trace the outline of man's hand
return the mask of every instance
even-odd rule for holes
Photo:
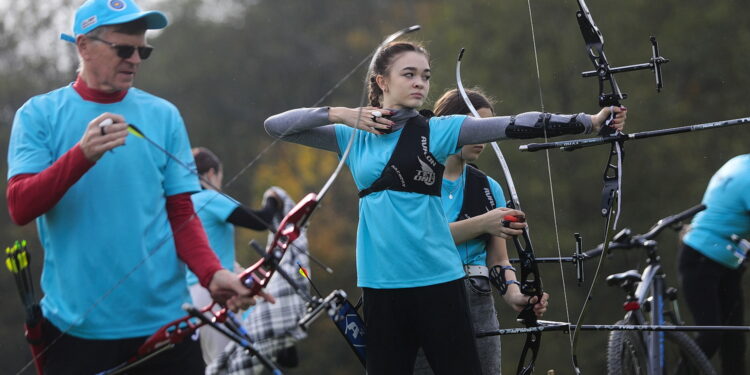
[[[240,281],[237,275],[223,268],[215,273],[209,285],[209,290],[213,300],[235,312],[241,309],[243,310],[248,308],[256,303],[255,298],[249,295],[250,289],[246,288]],[[265,293],[261,290],[257,295],[271,303],[275,303],[275,299],[270,295]]]
[[[128,134],[127,130],[128,126],[123,116],[109,113],[103,113],[91,121],[88,125],[79,144],[86,158],[95,163],[105,152],[125,144],[125,140]],[[106,124],[111,122],[110,125],[99,126],[103,123]]]

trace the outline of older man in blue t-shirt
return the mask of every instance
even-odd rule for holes
[[[223,268],[210,248],[189,196],[200,189],[196,176],[181,164],[194,162],[182,116],[173,104],[132,86],[141,62],[150,56],[152,49],[146,42],[145,30],[165,28],[168,20],[161,12],[143,11],[131,0],[88,0],[76,12],[72,36],[63,34],[63,39],[76,44],[81,64],[75,83],[29,99],[16,113],[10,138],[7,200],[12,219],[21,226],[36,219],[45,258],[41,284],[45,294],[41,304],[46,321],[42,332],[46,346],[44,370],[46,374],[89,374],[103,371],[131,358],[146,339],[164,325],[185,315],[180,306],[190,300],[185,279],[186,263],[212,295],[232,308],[245,307],[254,301],[235,275]],[[136,371],[157,373],[203,374],[199,345],[188,341],[141,364]],[[183,162],[179,164],[144,140],[128,136],[128,124],[136,124],[144,134]]]

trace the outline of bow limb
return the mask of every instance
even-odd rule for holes
[[[170,349],[195,333],[197,329],[206,324],[191,316],[187,316],[168,323],[147,339],[138,349],[135,355],[124,362],[110,369],[98,373],[97,375],[110,375],[121,374],[128,370],[137,366],[163,352]],[[226,315],[216,315],[212,310],[216,303],[213,303],[200,310],[203,313],[214,314],[216,321],[222,321],[226,319]]]
[[[527,327],[535,327],[539,326],[536,315],[533,308],[534,304],[530,303],[533,298],[537,296],[537,301],[541,301],[543,293],[542,283],[529,234],[528,228],[524,228],[522,234],[523,244],[517,236],[513,237],[513,241],[519,256],[521,274],[520,289],[523,294],[529,297],[529,301],[516,318]],[[541,343],[541,331],[529,331],[526,336],[525,343],[517,367],[517,374],[532,374]],[[494,151],[502,168],[511,198],[508,204],[509,208],[522,209],[514,182],[505,158],[497,143],[493,141],[491,144]],[[462,49],[457,60],[456,69],[456,75],[457,87],[463,100],[474,117],[481,117],[467,95],[462,83],[461,74],[461,61],[465,50]],[[526,360],[530,351],[531,357]]]
[[[587,55],[596,69],[599,82],[599,107],[620,106],[620,100],[624,99],[628,96],[622,93],[612,73],[604,51],[604,37],[597,25],[596,25],[584,0],[578,0],[579,10],[576,14],[580,29],[587,48]],[[609,85],[609,91],[606,90]]]
[[[493,141],[490,143],[495,153],[502,168],[509,192],[511,196],[511,200],[515,209],[521,210],[520,200],[511,174],[506,160],[497,142]],[[463,100],[469,109],[472,115],[477,118],[481,117],[472,103],[469,98],[462,83],[461,74],[461,64],[465,49],[462,48],[457,59],[456,70],[456,76],[457,88]]]
[[[621,107],[621,101],[628,97],[620,90],[604,51],[604,37],[594,20],[584,0],[577,0],[579,7],[576,15],[581,33],[587,48],[587,54],[597,74],[599,89],[598,103],[600,107]],[[604,186],[602,193],[601,214],[605,217],[610,214],[616,199],[618,204],[617,215],[614,222],[613,230],[619,218],[620,206],[621,185],[622,181],[621,177],[623,154],[623,142],[613,142],[603,176]],[[601,126],[600,135],[605,136],[617,136],[622,134],[608,126],[614,117],[614,112],[612,112],[610,118]]]
[[[253,355],[257,356],[265,368],[275,375],[282,375],[277,365],[264,355],[256,350],[250,343],[250,339],[246,332],[242,332],[244,337],[233,337],[231,332],[220,328],[219,323],[224,323],[233,319],[233,314],[226,309],[214,311],[216,303],[212,303],[199,310],[188,304],[186,309],[191,314],[171,322],[161,328],[141,345],[134,356],[127,361],[109,370],[102,372],[96,375],[117,375],[136,367],[142,363],[171,348],[191,336],[200,328],[207,325],[230,337],[233,341],[242,342],[244,347]]]

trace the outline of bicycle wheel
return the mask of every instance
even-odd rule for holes
[[[667,367],[666,374],[672,374],[677,375],[686,374],[691,375],[695,374],[706,375],[716,375],[716,372],[708,359],[700,348],[693,339],[684,332],[672,331],[674,332],[665,332],[665,367]]]
[[[648,375],[648,354],[642,337],[642,333],[638,331],[611,331],[608,343],[607,365],[608,375]],[[665,374],[676,375],[716,375],[715,371],[703,352],[689,336],[682,332],[672,331],[664,333]],[[616,324],[629,324],[624,319]]]
[[[611,331],[609,337],[607,348],[607,371],[608,375],[648,375],[648,361],[647,352],[639,331]],[[616,322],[616,324],[632,324],[632,322],[624,320]]]

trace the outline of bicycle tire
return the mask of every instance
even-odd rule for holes
[[[607,375],[648,375],[647,358],[647,351],[639,333],[635,331],[610,331],[607,347]],[[632,324],[632,322],[621,320],[615,324]]]
[[[612,331],[609,336],[607,351],[607,367],[608,375],[648,375],[647,358],[648,354],[640,331]],[[715,370],[703,352],[693,340],[683,332],[669,331],[664,333],[665,344],[665,367],[667,367],[665,374],[685,375],[717,375]],[[633,324],[626,320],[622,320],[616,324]]]

